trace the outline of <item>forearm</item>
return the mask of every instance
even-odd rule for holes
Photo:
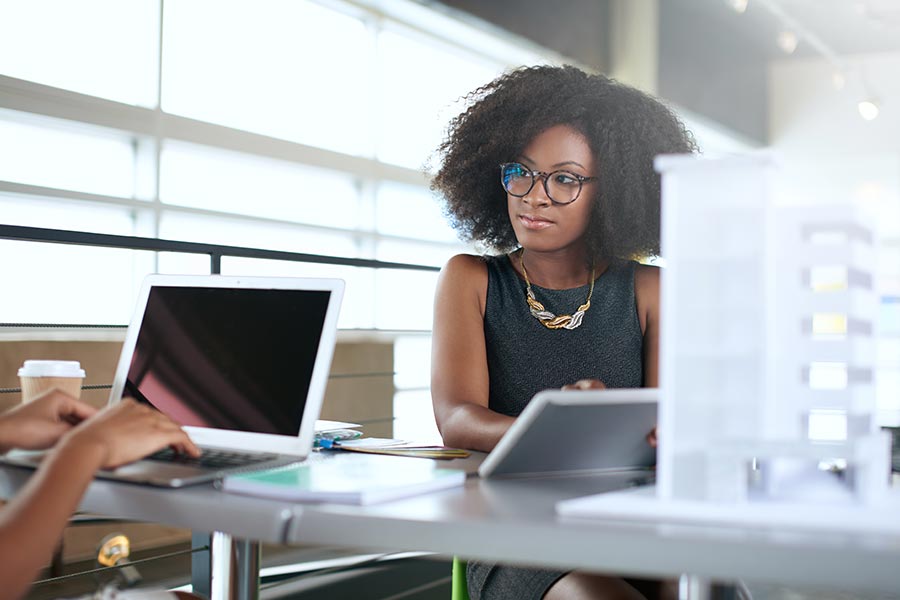
[[[444,443],[449,446],[487,452],[491,451],[515,420],[515,418],[498,413],[484,406],[472,403],[461,403],[447,411],[439,423],[439,427]]]
[[[13,448],[10,442],[12,438],[10,430],[12,426],[4,416],[0,415],[0,454],[4,454]]]
[[[102,449],[88,444],[63,443],[49,456],[23,489],[0,513],[0,554],[5,558],[0,563],[0,581],[5,582],[0,591],[0,598],[17,598],[22,597],[42,566],[48,563],[69,518],[78,506],[80,499],[102,461]]]

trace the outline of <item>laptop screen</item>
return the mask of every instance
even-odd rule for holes
[[[150,291],[122,394],[150,404],[168,415],[180,425],[296,436],[299,432],[331,292],[319,290],[267,289],[152,286]]]

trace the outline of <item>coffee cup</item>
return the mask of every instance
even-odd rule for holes
[[[22,389],[22,402],[28,402],[51,389],[58,389],[75,398],[79,398],[85,373],[78,361],[50,360],[26,360],[18,372]]]

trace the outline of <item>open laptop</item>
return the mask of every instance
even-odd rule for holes
[[[655,464],[655,450],[645,439],[657,424],[658,388],[653,388],[572,391],[548,390],[537,393],[479,467],[479,475],[484,478],[571,474],[647,469]]]
[[[343,280],[329,279],[151,275],[145,278],[118,364],[109,401],[112,405],[127,396],[148,403],[180,423],[204,454],[199,460],[175,455],[169,450],[112,470],[100,471],[96,477],[168,487],[176,487],[213,480],[238,470],[268,468],[302,460],[311,452],[335,344],[338,314],[344,287]],[[5,462],[35,467],[40,459],[27,453],[10,453]]]

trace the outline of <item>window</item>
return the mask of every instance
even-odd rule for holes
[[[166,212],[162,216],[159,228],[159,238],[225,245],[335,256],[358,257],[359,249],[353,238],[348,236],[285,223],[255,222],[237,217],[212,217],[207,215]],[[245,271],[244,275],[253,274]]]
[[[4,322],[33,323],[57,322],[74,324],[109,323],[126,323],[130,317],[141,278],[155,270],[152,253],[41,243],[19,242],[0,240],[0,272],[4,281],[16,286],[17,293],[5,293],[0,300],[0,313]],[[60,200],[18,196],[0,193],[0,213],[5,224],[130,235],[146,235],[149,224],[135,220],[130,210],[124,207],[82,203],[77,211],[71,210],[70,203]]]
[[[425,166],[440,142],[449,119],[463,108],[458,99],[509,67],[545,61],[543,55],[412,1],[222,0],[11,0],[0,4],[0,209],[5,223],[386,261],[438,267],[454,254],[471,250],[458,240],[429,189]],[[6,322],[55,322],[121,324],[128,321],[141,278],[149,272],[209,274],[208,255],[127,251],[0,240],[0,273],[7,281],[26,282],[24,294],[4,297],[2,311]],[[424,354],[429,344],[436,271],[343,266],[224,257],[220,265],[223,274],[290,276],[339,276],[348,283],[338,327],[400,331],[397,346],[397,433],[434,431]]]
[[[383,182],[378,188],[376,195],[376,228],[379,233],[388,235],[446,243],[455,243],[458,237],[448,224],[446,219],[441,213],[441,206],[426,188],[387,182]]]
[[[37,118],[4,110],[0,115],[0,180],[127,198],[132,197],[135,176],[134,147],[128,136],[75,125],[55,119]]]
[[[264,0],[249,2],[210,0],[166,3],[164,33],[162,109],[167,112],[336,151],[364,155],[371,155],[370,115],[367,111],[371,73],[367,57],[373,55],[364,21],[305,0]]]
[[[502,72],[504,65],[478,59],[412,35],[384,29],[378,36],[379,77],[378,84],[378,153],[379,160],[415,169],[422,168],[441,141],[446,123],[463,108],[456,101],[469,92],[490,81]]]
[[[355,230],[360,224],[359,190],[354,177],[349,174],[312,168],[294,163],[258,157],[247,154],[220,151],[180,143],[166,143],[162,150],[160,172],[160,198],[163,203],[279,220]]]
[[[44,243],[0,241],[0,255],[4,281],[15,282],[20,293],[4,294],[0,304],[0,312],[8,322],[45,323],[51,314],[53,322],[72,324],[113,323],[128,323],[141,279],[154,270],[152,253],[79,246],[62,246]]]
[[[0,6],[0,74],[129,104],[152,107],[156,104],[158,39],[160,0],[81,0],[74,2],[63,0],[5,0]]]

